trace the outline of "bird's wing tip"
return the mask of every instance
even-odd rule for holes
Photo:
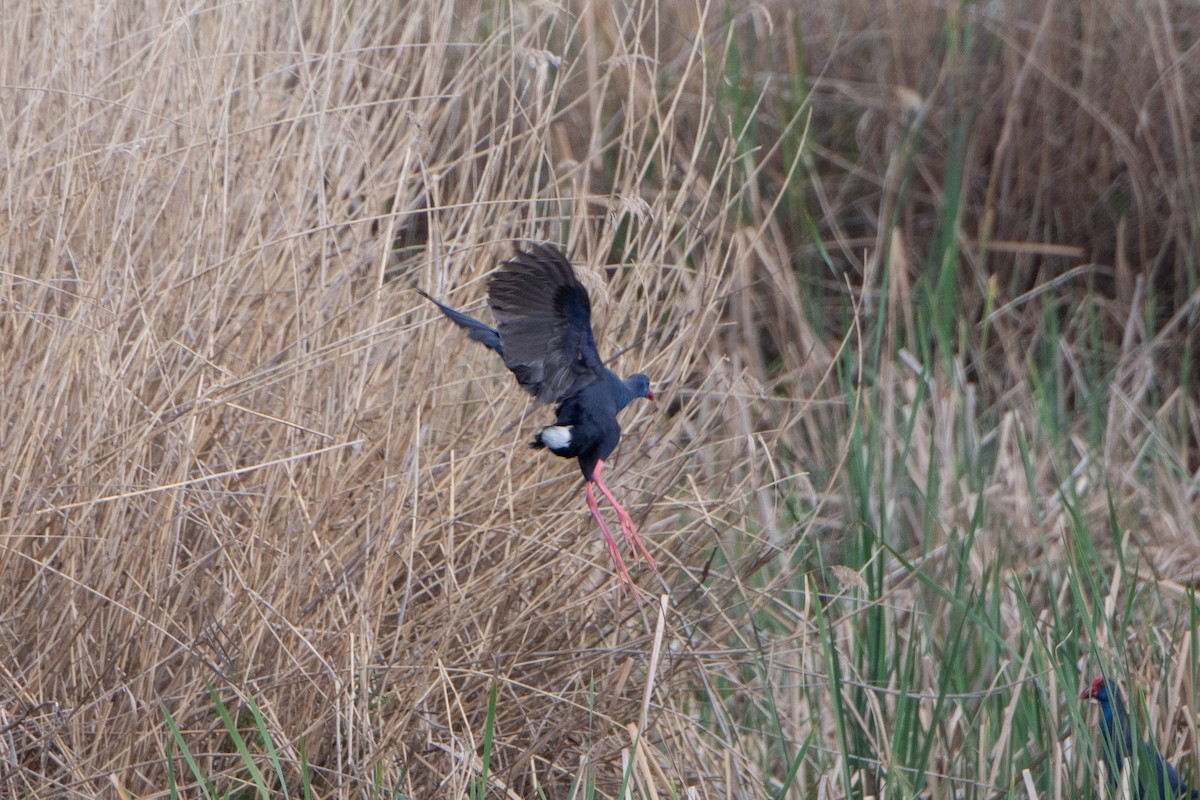
[[[513,245],[515,254],[520,257],[542,258],[552,256],[566,260],[565,251],[561,246],[553,242],[528,239],[513,239]]]

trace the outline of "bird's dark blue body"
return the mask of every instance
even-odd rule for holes
[[[556,410],[556,423],[540,432],[530,446],[537,448],[545,447],[558,456],[578,459],[581,470],[586,480],[592,480],[597,463],[607,458],[619,443],[621,430],[615,415],[634,400],[649,396],[649,379],[643,374],[637,373],[624,380],[606,368],[597,381],[583,388],[576,394],[560,402]]]
[[[1081,695],[1081,699],[1094,699],[1099,703],[1102,715],[1100,749],[1110,783],[1115,786],[1126,763],[1132,760],[1135,752],[1131,726],[1123,697],[1115,683],[1099,676]],[[1149,743],[1139,741],[1136,753],[1136,763],[1131,763],[1129,768],[1137,770],[1131,777],[1135,784],[1134,800],[1162,800],[1200,798],[1200,792],[1193,791],[1183,780],[1176,769]]]

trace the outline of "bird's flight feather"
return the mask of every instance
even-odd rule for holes
[[[558,402],[608,373],[598,353],[592,330],[590,301],[587,291],[560,250],[550,245],[530,244],[527,250],[518,249],[515,258],[502,263],[502,269],[492,275],[488,285],[489,304],[498,324],[498,337],[503,343],[502,357],[523,388],[542,403]]]

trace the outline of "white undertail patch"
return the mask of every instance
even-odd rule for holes
[[[570,427],[566,426],[547,426],[541,430],[541,442],[552,450],[564,449],[569,448],[571,443],[571,434]]]

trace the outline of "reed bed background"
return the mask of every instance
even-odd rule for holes
[[[1197,769],[1197,379],[1200,78],[1195,7],[1185,1],[967,4],[836,2],[433,3],[40,4],[14,1],[0,30],[0,400],[0,794],[9,797],[751,798],[1093,796],[1099,782],[1090,714],[1074,697],[1102,669],[1126,685],[1141,726],[1190,777]],[[523,446],[550,412],[531,406],[495,358],[447,324],[414,288],[483,315],[484,277],[521,240],[563,243],[592,289],[600,348],[620,373],[650,373],[659,401],[631,406],[609,476],[662,566],[636,575],[644,597],[621,596],[573,466]]]

